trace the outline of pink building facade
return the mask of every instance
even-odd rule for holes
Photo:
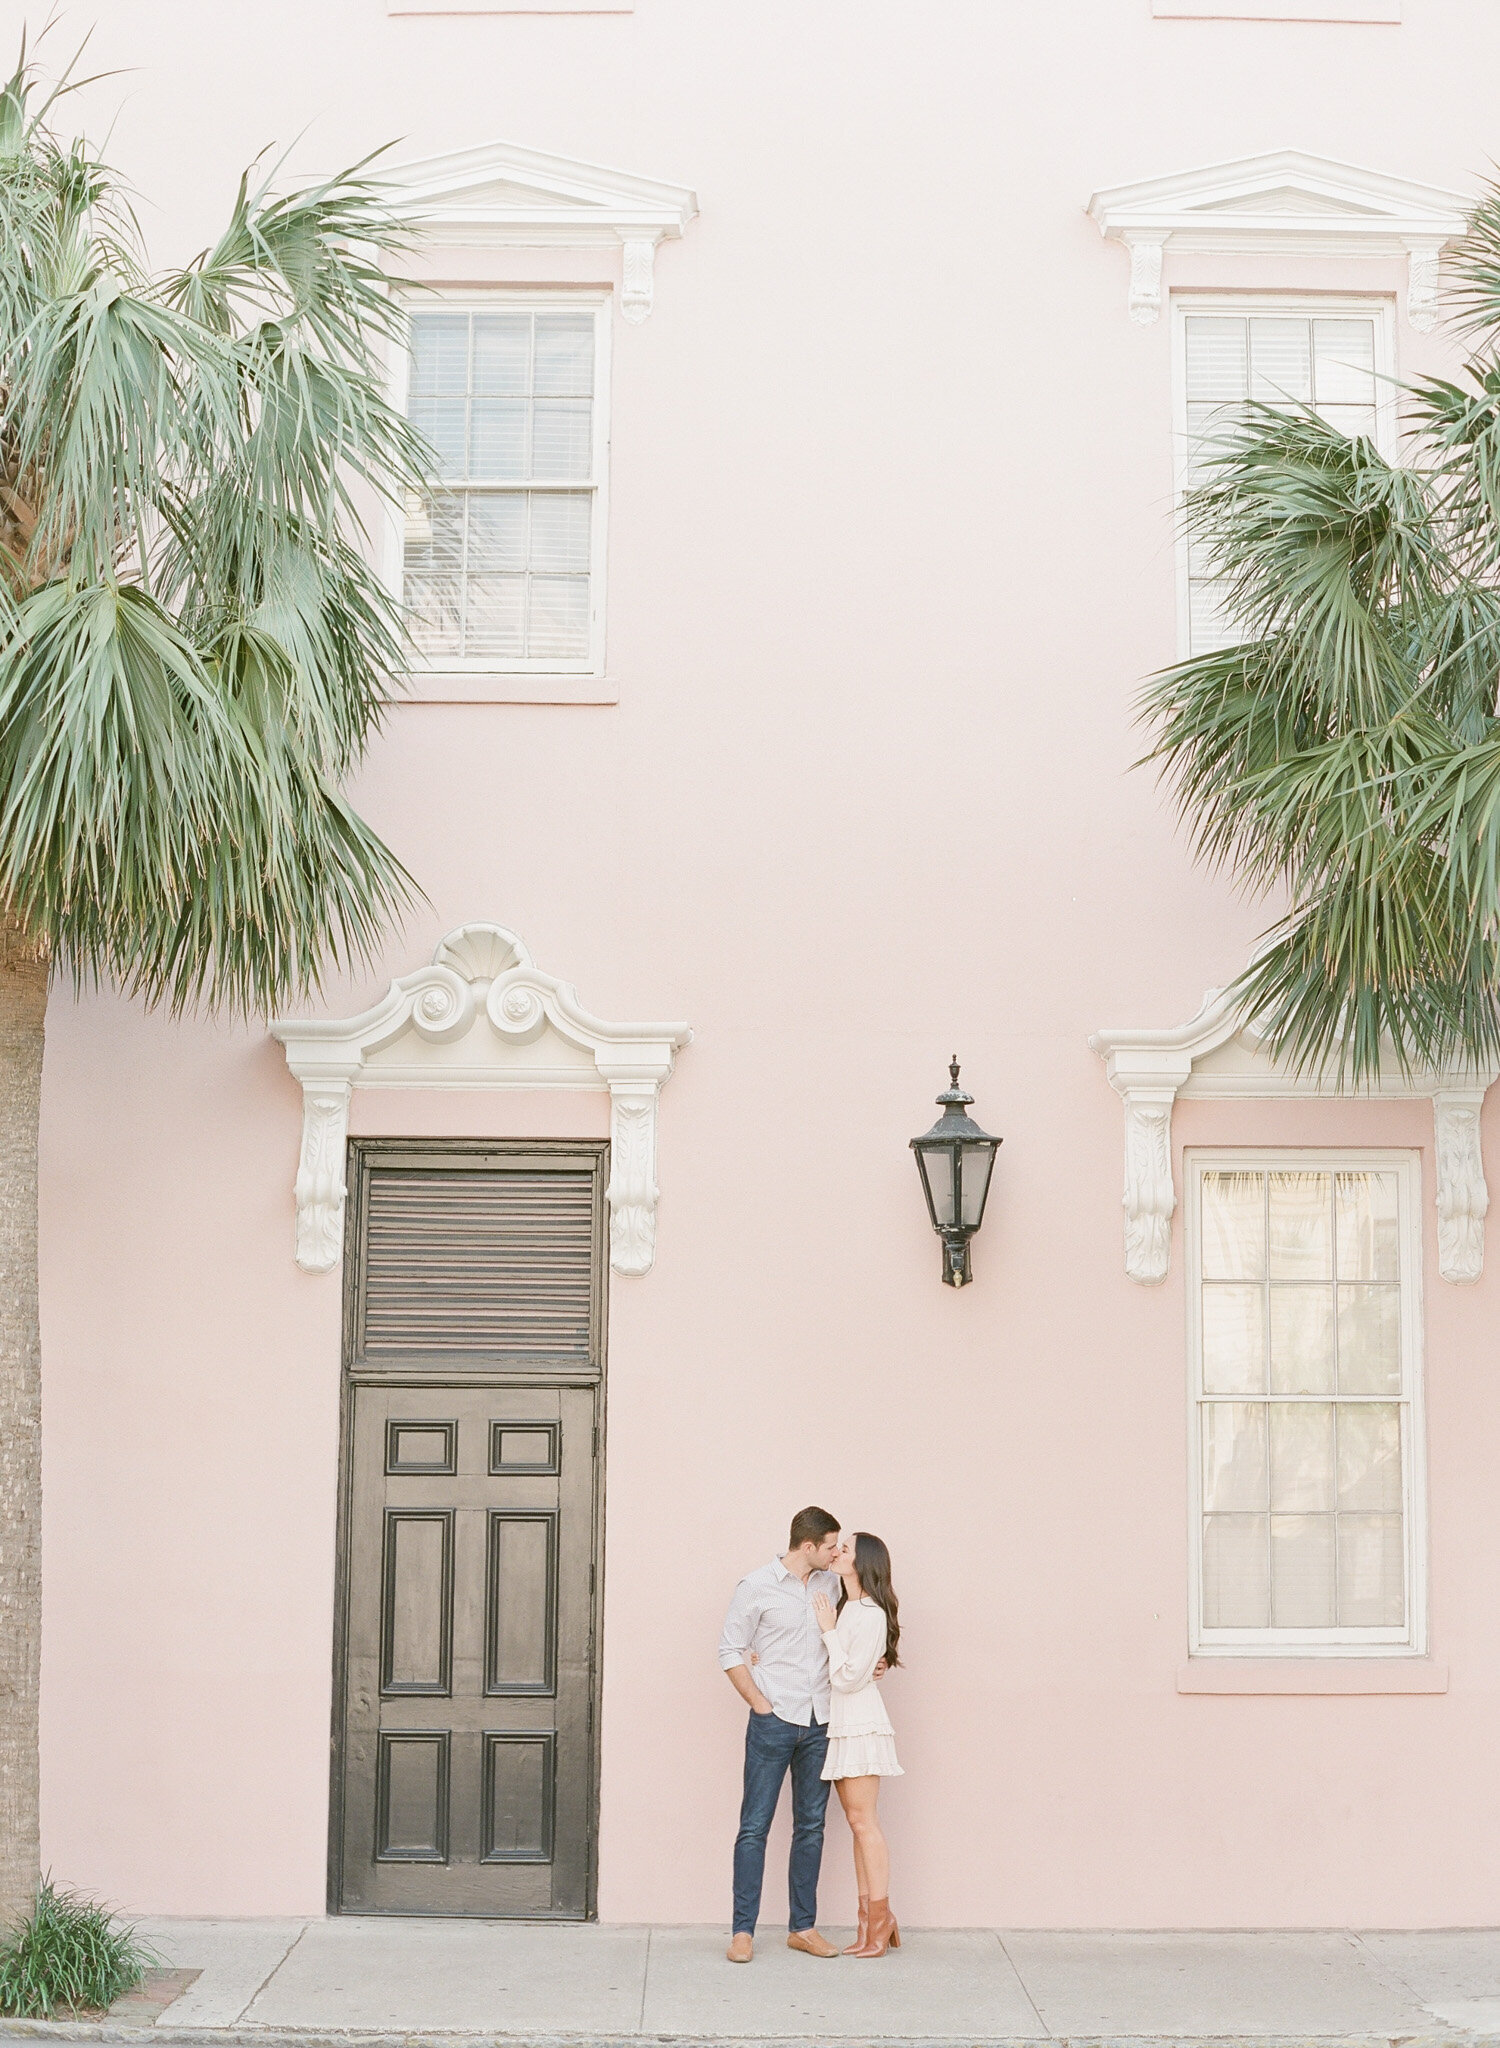
[[[789,1513],[813,1500],[891,1544],[909,1659],[885,1684],[906,1770],[885,1801],[903,1917],[915,1924],[1083,1927],[1474,1925],[1497,1920],[1496,1249],[1484,1254],[1486,1073],[1427,1075],[1357,1100],[1279,1074],[1215,991],[1233,980],[1270,913],[1196,867],[1149,772],[1131,706],[1144,677],[1223,627],[1213,586],[1175,541],[1172,506],[1203,436],[1239,399],[1283,393],[1396,442],[1392,380],[1457,360],[1437,313],[1440,261],[1494,152],[1495,10],[1413,0],[1076,0],[1069,6],[765,4],[280,0],[208,17],[182,0],[115,0],[94,39],[87,118],[139,189],[163,261],[210,239],[244,163],[278,138],[313,172],[396,138],[394,183],[423,230],[412,352],[391,375],[446,460],[445,489],[378,539],[425,650],[354,791],[429,898],[372,973],[275,1028],[165,1022],[107,994],[52,1000],[42,1129],[45,1427],[44,1860],[136,1911],[220,1916],[386,1909],[708,1922],[726,1918],[744,1717],[713,1655],[732,1584],[783,1546]],[[956,1048],[978,1120],[1003,1139],[968,1288],[947,1288],[910,1153]],[[850,1918],[853,1897],[832,1817],[824,1912]]]

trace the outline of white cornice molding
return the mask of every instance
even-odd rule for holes
[[[381,174],[399,214],[422,226],[424,240],[432,244],[491,247],[623,247],[622,315],[636,324],[652,311],[655,248],[664,239],[680,238],[698,212],[697,196],[689,189],[504,142],[497,143],[392,167]]]
[[[1172,1173],[1171,1116],[1177,1098],[1223,1100],[1333,1098],[1364,1100],[1432,1099],[1434,1119],[1440,1274],[1452,1282],[1478,1280],[1483,1268],[1484,1221],[1489,1201],[1480,1145],[1480,1114],[1486,1091],[1500,1075],[1500,1067],[1402,1074],[1392,1061],[1376,1081],[1358,1088],[1342,1087],[1335,1075],[1291,1071],[1272,1062],[1261,1037],[1227,990],[1213,989],[1193,1018],[1172,1028],[1100,1029],[1087,1042],[1104,1063],[1108,1080],[1125,1103],[1125,1211],[1126,1273],[1146,1285],[1162,1282],[1168,1273],[1172,1216],[1177,1205]]]
[[[1390,256],[1407,260],[1407,314],[1412,325],[1425,332],[1437,319],[1438,264],[1443,248],[1463,234],[1473,200],[1457,193],[1293,150],[1283,150],[1095,192],[1086,209],[1105,237],[1121,242],[1131,253],[1130,314],[1137,323],[1148,324],[1160,316],[1162,258],[1167,248],[1192,252]]]
[[[525,1089],[606,1089],[611,1097],[611,1266],[622,1274],[643,1274],[653,1264],[657,1200],[656,1143],[658,1092],[692,1033],[686,1023],[616,1023],[584,1011],[572,986],[536,967],[522,939],[497,924],[475,923],[458,928],[439,942],[431,964],[394,981],[382,1001],[350,1019],[278,1019],[270,1027],[304,1093],[303,1133],[296,1189],[296,1262],[309,1272],[325,1272],[337,1266],[342,1251],[348,1111],[353,1088]]]

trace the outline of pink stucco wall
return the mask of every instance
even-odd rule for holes
[[[403,707],[365,766],[357,796],[432,899],[365,983],[330,992],[332,1014],[359,1007],[469,917],[508,923],[602,1015],[690,1017],[696,1035],[662,1097],[658,1263],[611,1288],[601,1910],[606,1919],[723,1917],[742,1719],[712,1655],[724,1600],[808,1498],[889,1539],[911,1657],[887,1688],[908,1774],[887,1796],[900,1902],[913,1923],[1114,1926],[1480,1923],[1500,1918],[1497,1781],[1495,1272],[1469,1289],[1438,1280],[1426,1106],[1183,1104],[1176,1141],[1419,1146],[1424,1159],[1432,1657],[1450,1670],[1445,1694],[1201,1698],[1176,1690],[1186,1646],[1185,1333],[1180,1229],[1168,1284],[1145,1290],[1121,1271],[1121,1111],[1084,1039],[1101,1024],[1174,1023],[1239,968],[1262,919],[1194,868],[1136,754],[1132,692],[1174,649],[1169,328],[1128,323],[1124,263],[1081,213],[1095,187],[1285,145],[1459,188],[1495,154],[1500,18],[1481,0],[1408,0],[1402,28],[1151,21],[1146,0],[996,6],[641,0],[633,16],[386,18],[380,0],[264,0],[253,10],[113,0],[89,63],[134,67],[84,100],[143,194],[164,256],[208,239],[246,159],[277,138],[319,168],[398,135],[412,157],[502,138],[695,186],[702,218],[659,256],[653,318],[615,331],[609,637],[617,707]],[[164,1022],[110,997],[57,994],[51,1014],[43,1131],[46,1418],[45,1856],[56,1873],[144,1911],[316,1913],[324,1903],[340,1290],[290,1257],[299,1094],[263,1030]],[[954,1047],[1002,1152],[970,1291],[945,1291],[908,1152]],[[381,1097],[359,1103],[359,1130],[603,1132],[595,1102]],[[1397,290],[1392,266],[1252,267],[1225,259],[1168,281]],[[830,1824],[830,1904],[848,1913],[842,1833]],[[1402,369],[1445,358],[1400,322]]]

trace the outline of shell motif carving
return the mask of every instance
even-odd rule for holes
[[[513,968],[532,964],[531,954],[521,939],[508,929],[494,924],[477,922],[466,925],[447,935],[439,944],[434,955],[434,964],[451,970],[469,984],[491,982]]]

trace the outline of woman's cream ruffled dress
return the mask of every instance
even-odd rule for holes
[[[831,1696],[828,1748],[821,1778],[827,1780],[868,1775],[887,1776],[905,1775],[896,1758],[893,1729],[873,1673],[886,1648],[886,1616],[871,1598],[846,1602],[835,1628],[823,1634],[829,1661]]]

